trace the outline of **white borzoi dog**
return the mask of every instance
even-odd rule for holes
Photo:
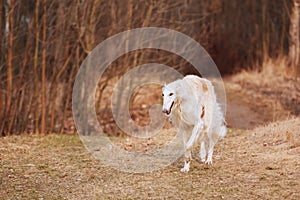
[[[214,147],[218,140],[224,137],[227,131],[224,119],[224,116],[216,99],[216,95],[212,84],[209,80],[192,75],[188,75],[181,79],[180,79],[166,85],[166,83],[162,89],[163,103],[162,111],[167,116],[168,116],[172,124],[179,129],[179,134],[183,134],[185,147],[185,158],[184,167],[180,170],[183,172],[188,172],[190,167],[191,155],[192,146],[200,136],[200,150],[199,154],[201,161],[211,165]],[[190,135],[189,140],[187,137]]]

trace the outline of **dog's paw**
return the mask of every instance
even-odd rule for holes
[[[204,163],[206,162],[205,158],[200,158],[200,160],[203,164]]]
[[[211,159],[207,159],[205,162],[205,164],[212,165],[212,160]]]
[[[184,166],[181,170],[181,172],[188,172],[190,168],[190,162],[188,161],[189,162],[185,161],[184,164]]]
[[[189,170],[189,168],[185,167],[184,167],[179,171],[184,172],[188,172]]]

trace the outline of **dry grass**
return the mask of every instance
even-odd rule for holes
[[[179,172],[183,160],[177,161],[167,168],[150,173],[138,174],[123,173],[104,166],[88,154],[77,136],[57,135],[40,136],[32,135],[15,136],[0,138],[0,163],[0,180],[1,188],[0,193],[1,199],[143,199],[147,198],[156,199],[166,198],[171,199],[233,199],[258,199],[272,199],[276,198],[283,199],[299,199],[300,176],[299,171],[300,164],[299,153],[299,118],[293,120],[272,125],[252,131],[231,130],[226,138],[217,145],[213,166],[209,166],[193,161],[190,173],[184,174]],[[287,132],[291,132],[292,138]]]
[[[295,151],[292,149],[298,150],[298,154],[300,154],[299,149],[300,151],[300,129],[299,131],[300,125],[300,118],[292,118],[294,119],[287,120],[280,122],[275,122],[263,127],[259,127],[253,130],[255,136],[257,134],[262,136],[263,140],[265,146],[277,146],[277,151],[284,150],[288,150],[291,152]]]
[[[267,60],[262,67],[261,70],[243,71],[233,76],[225,78],[225,83],[227,94],[227,101],[228,105],[227,110],[227,119],[229,126],[245,129],[251,129],[269,123],[288,119],[294,116],[300,116],[300,77],[291,76],[287,69],[285,59],[278,59],[276,60]]]
[[[276,109],[282,109],[290,112],[291,116],[292,115],[300,116],[300,77],[288,75],[291,74],[287,69],[285,59],[279,59],[277,60],[269,60],[264,63],[261,71],[256,70],[252,71],[244,71],[232,77],[231,78],[230,82],[237,84],[244,93],[248,96],[257,98],[258,102],[253,103],[255,104],[260,103],[270,104]],[[273,120],[275,121],[279,119],[284,119],[279,116]]]

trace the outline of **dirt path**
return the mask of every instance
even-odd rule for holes
[[[244,95],[235,91],[230,90],[232,89],[227,88],[227,106],[226,121],[229,127],[240,129],[251,129],[267,121],[263,118],[265,117],[258,112],[261,110],[255,110],[251,108],[249,104],[245,99]]]
[[[226,92],[227,100],[227,106],[226,121],[229,127],[240,129],[252,129],[256,127],[280,120],[287,119],[291,112],[285,110],[279,102],[273,99],[267,99],[263,96],[259,94],[253,94],[252,91],[247,91],[238,84],[234,83],[230,77],[224,80]]]

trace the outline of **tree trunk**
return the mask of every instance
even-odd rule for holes
[[[5,134],[4,133],[3,129],[4,127],[5,108],[3,100],[3,94],[0,90],[0,136]],[[0,52],[3,52],[3,34],[4,30],[3,23],[4,20],[3,16],[6,16],[4,15],[3,14],[3,0],[0,0]],[[3,63],[4,59],[4,57],[1,53],[0,55],[0,63]],[[0,83],[0,86],[2,89],[1,85]]]
[[[300,0],[294,0],[293,3],[292,11],[290,21],[290,27],[289,32],[290,36],[289,40],[290,44],[289,45],[289,62],[293,69],[293,73],[297,74],[300,73],[300,47],[299,34],[300,12]]]
[[[36,133],[39,133],[39,107],[38,103],[39,89],[38,71],[37,67],[38,65],[38,61],[39,43],[39,26],[40,28],[39,21],[39,13],[40,1],[36,1],[35,14],[35,46],[34,57],[34,61],[33,65],[34,71],[34,94],[33,94],[35,98],[33,99],[37,102],[35,102],[34,111],[34,121],[35,121],[34,125],[34,129]]]
[[[3,35],[3,20],[2,22],[3,16],[3,0],[0,0],[0,50],[2,53],[2,49]],[[1,62],[3,58],[1,54],[0,59],[0,63],[3,63]]]
[[[9,8],[8,19],[9,17],[9,26],[8,45],[7,64],[7,98],[6,111],[5,115],[6,117],[6,121],[9,122],[10,120],[10,112],[12,96],[12,82],[13,76],[12,71],[13,65],[12,60],[13,62],[13,47],[14,29],[14,16],[15,0],[11,0]]]
[[[46,2],[47,4],[46,0],[43,0],[43,27],[42,46],[42,79],[41,100],[42,111],[41,124],[41,133],[44,134],[45,134],[46,121],[46,105],[47,107],[46,100],[46,72],[46,42],[47,20],[47,16],[46,12],[47,12]]]

